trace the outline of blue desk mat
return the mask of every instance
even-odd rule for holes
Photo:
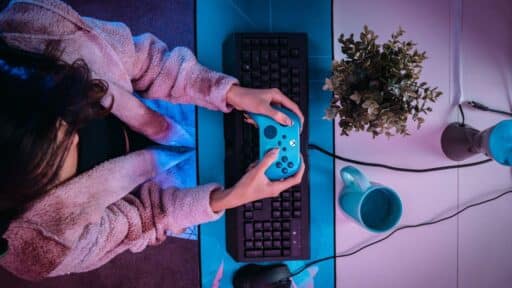
[[[271,0],[261,1],[239,0],[197,0],[196,5],[196,43],[197,55],[200,62],[211,69],[222,71],[222,42],[234,32],[307,32],[309,40],[309,95],[310,99],[309,114],[310,136],[310,142],[320,145],[329,151],[333,151],[333,122],[322,119],[325,110],[328,106],[331,94],[322,90],[323,83],[331,68],[332,54],[331,1],[290,0]],[[311,260],[335,254],[334,211],[334,160],[313,151],[309,152],[311,210]],[[212,182],[224,183],[224,157],[223,114],[199,108],[198,113],[198,132],[199,179],[200,185]],[[201,277],[202,287],[211,287],[219,268],[223,263],[223,276],[219,287],[231,287],[232,274],[244,263],[236,263],[226,251],[225,236],[225,222],[223,218],[216,222],[205,224],[200,226]],[[335,287],[335,264],[333,259],[316,265],[319,269],[314,279],[315,287]],[[289,261],[287,263],[292,271],[308,261]]]

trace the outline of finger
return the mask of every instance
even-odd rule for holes
[[[282,125],[288,126],[292,125],[292,121],[287,115],[282,112],[275,109],[269,105],[267,105],[264,109],[262,114],[263,114],[272,118]]]
[[[253,125],[257,128],[258,127],[255,121],[251,119],[244,119],[244,123],[245,122],[249,124]]]
[[[279,91],[279,89],[272,94],[272,102],[280,104],[286,107],[290,110],[294,112],[299,118],[301,122],[301,128],[302,126],[304,121],[304,117],[298,105]]]
[[[293,186],[300,184],[302,180],[305,170],[305,164],[301,156],[301,166],[298,172],[293,176],[282,181],[276,181],[271,184],[273,186],[270,191],[277,191],[278,194],[283,191]]]
[[[257,166],[259,161],[254,161],[256,162],[252,162],[248,167],[246,170],[246,171],[250,171],[251,170]]]
[[[264,157],[257,166],[256,169],[258,169],[259,174],[260,173],[264,173],[271,165],[276,159],[279,152],[279,148],[275,148],[270,151],[266,153]]]

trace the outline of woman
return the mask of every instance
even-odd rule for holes
[[[158,143],[167,145],[192,146],[191,137],[175,122],[145,106],[133,93],[138,90],[142,97],[167,100],[176,103],[189,103],[225,112],[235,109],[265,114],[285,125],[290,121],[285,115],[273,109],[269,103],[282,104],[302,116],[297,106],[275,89],[259,90],[238,87],[236,79],[207,69],[199,64],[189,50],[180,47],[169,52],[163,43],[150,34],[133,37],[127,27],[120,23],[109,23],[80,16],[66,4],[55,0],[14,0],[0,14],[0,35],[4,42],[0,46],[0,80],[2,101],[0,115],[0,232],[8,243],[8,251],[0,259],[0,265],[20,277],[30,280],[95,269],[125,250],[137,252],[164,241],[166,230],[177,232],[188,226],[218,219],[226,209],[259,199],[276,195],[301,181],[305,166],[293,177],[279,182],[270,182],[263,173],[276,158],[276,151],[269,153],[233,187],[226,189],[215,183],[190,189],[164,188],[151,179],[171,169],[180,158],[170,150],[163,148],[144,149],[106,162],[89,171],[76,175],[78,135],[77,130],[93,118],[112,113],[133,130]]]

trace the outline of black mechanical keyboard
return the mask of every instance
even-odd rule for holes
[[[306,259],[310,258],[310,245],[309,174],[306,168],[302,183],[285,191],[278,197],[257,201],[244,206],[228,210],[226,216],[227,250],[236,261],[243,262],[276,261]],[[299,105],[306,119],[308,111],[308,70],[307,35],[302,33],[235,33],[224,44],[224,71],[240,79],[241,86],[255,88],[279,88],[282,92]],[[257,128],[244,122],[242,113],[235,111],[225,115],[224,126],[226,148],[225,167],[225,180],[228,187],[233,185],[245,174],[247,167],[259,158],[259,138]],[[301,137],[301,150],[305,163],[308,163],[307,155],[308,129],[307,121],[305,121]]]

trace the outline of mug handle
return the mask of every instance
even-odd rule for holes
[[[340,170],[340,175],[343,181],[345,186],[349,187],[350,186],[354,186],[358,188],[359,188],[360,192],[363,192],[367,190],[371,185],[368,179],[361,171],[356,168],[352,166],[346,166]]]

